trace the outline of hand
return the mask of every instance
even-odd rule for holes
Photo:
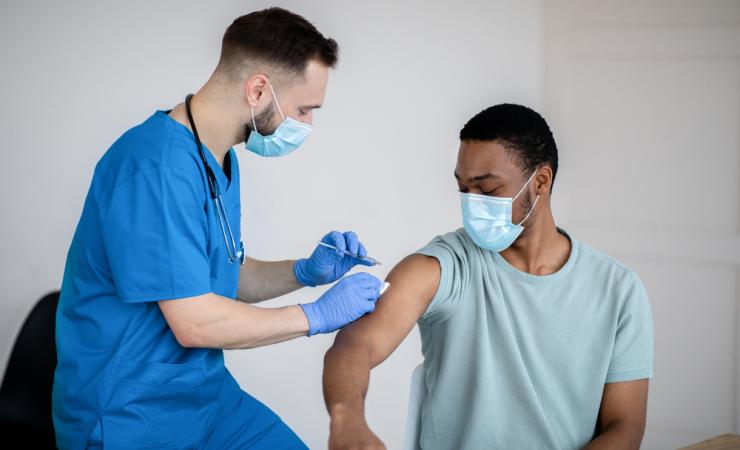
[[[361,257],[367,256],[367,251],[354,232],[341,233],[337,231],[332,231],[322,238],[321,242],[337,247],[340,251],[318,245],[310,257],[298,260],[294,266],[294,273],[297,281],[306,286],[314,286],[331,283],[339,279],[357,264],[370,266],[374,264],[345,254],[341,251],[347,251],[352,254]]]
[[[333,332],[369,312],[374,311],[381,285],[381,281],[370,274],[361,272],[342,279],[313,303],[300,305],[307,317],[309,324],[308,336],[320,333],[328,333]]]
[[[338,419],[332,418],[330,427],[329,450],[347,450],[351,449],[376,450],[386,450],[385,445],[370,429],[362,416],[354,418]]]

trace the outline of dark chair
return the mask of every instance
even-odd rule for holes
[[[51,397],[54,373],[57,362],[55,340],[55,318],[60,292],[53,292],[42,298],[34,307],[26,319],[14,344],[0,389],[0,435],[5,443],[13,442],[22,443],[25,448],[56,448],[51,412]]]

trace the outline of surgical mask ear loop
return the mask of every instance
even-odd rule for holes
[[[272,95],[279,112],[283,121],[285,118],[284,114],[283,114],[271,83],[267,82],[271,90]],[[255,110],[254,106],[250,105],[251,109],[253,128],[253,130],[259,134],[259,133],[256,126],[255,114]]]
[[[249,105],[251,106],[252,119],[253,125],[253,130],[254,132],[259,134],[259,133],[256,126],[255,115],[255,111],[254,106]]]
[[[281,116],[282,120],[285,120],[285,117],[280,107],[279,102],[274,91],[273,87],[271,83],[269,83],[269,86],[271,90],[273,98],[274,99],[279,112]]]
[[[530,210],[523,220],[517,225],[521,226],[530,216],[533,212],[537,202],[540,198],[540,194],[538,194]],[[524,186],[520,190],[512,200],[512,201],[518,197],[529,184],[537,172],[537,168],[530,177]]]
[[[537,168],[529,178],[525,184],[520,190],[512,199],[512,201],[516,199],[524,190],[529,184],[537,172]]]

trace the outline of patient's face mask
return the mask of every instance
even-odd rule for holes
[[[512,213],[513,201],[524,191],[536,174],[536,169],[526,183],[514,197],[495,197],[484,195],[468,193],[461,193],[461,208],[464,227],[471,238],[479,247],[493,251],[500,252],[506,249],[517,239],[524,229],[522,225],[532,213],[540,195],[537,196],[530,210],[522,221],[518,224],[513,224]]]
[[[271,83],[269,85],[276,106],[283,120],[271,135],[263,135],[258,132],[255,116],[255,112],[254,107],[251,108],[252,118],[252,128],[246,143],[247,150],[264,157],[273,157],[286,155],[297,149],[305,140],[312,130],[312,126],[306,123],[287,117],[283,114]]]

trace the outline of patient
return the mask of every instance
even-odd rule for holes
[[[503,103],[480,112],[462,128],[455,177],[459,188],[464,228],[434,238],[428,245],[401,261],[387,277],[390,287],[377,303],[376,311],[341,330],[325,358],[323,383],[326,403],[331,419],[329,448],[385,448],[381,440],[372,432],[363,415],[370,370],[386,359],[418,322],[421,334],[426,395],[421,410],[420,448],[425,449],[638,449],[645,425],[649,379],[652,375],[652,320],[647,294],[635,273],[612,258],[580,242],[554,222],[550,199],[558,165],[557,147],[546,121],[530,108]],[[609,189],[609,186],[582,186],[586,189]],[[405,407],[405,400],[399,399],[399,408]]]

